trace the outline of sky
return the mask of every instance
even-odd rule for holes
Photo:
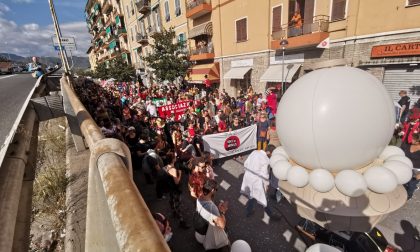
[[[0,0],[0,53],[11,53],[23,56],[58,56],[58,52],[54,50],[51,37],[55,35],[52,19],[48,3],[48,0]],[[75,37],[77,49],[72,55],[85,56],[90,43],[91,36],[88,31],[84,15],[84,8],[87,0],[54,0],[57,15],[63,37]]]

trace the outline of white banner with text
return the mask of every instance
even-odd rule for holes
[[[257,125],[253,125],[247,127],[229,132],[220,133],[208,135],[203,136],[204,148],[205,151],[209,151],[215,158],[221,158],[234,155],[251,150],[257,149],[256,139],[257,135]]]

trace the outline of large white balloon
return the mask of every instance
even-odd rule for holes
[[[280,160],[281,161],[277,161],[272,168],[273,173],[276,178],[280,180],[287,180],[288,174],[292,166],[288,161],[284,161]]]
[[[347,196],[353,197],[357,197],[363,195],[367,190],[367,185],[365,180],[363,176],[355,171],[351,170],[345,170],[338,173],[335,178],[335,184],[337,189],[342,193]]]
[[[407,164],[397,160],[390,160],[388,158],[382,166],[389,170],[393,173],[397,180],[398,184],[404,184],[411,180],[413,174],[412,172],[412,168],[410,168]]]
[[[329,191],[335,186],[334,182],[334,178],[332,174],[328,171],[324,169],[317,169],[313,171],[312,171],[309,176],[309,182],[310,184],[316,191],[324,193]]]
[[[309,175],[308,173],[303,167],[299,166],[293,166],[289,171],[287,175],[287,178],[288,182],[294,186],[299,187],[303,187],[307,185],[309,181]]]
[[[393,134],[395,122],[395,112],[392,100],[381,82],[374,76],[362,70],[348,67],[334,67],[326,69],[317,70],[307,74],[300,78],[288,89],[278,105],[277,121],[277,130],[283,146],[290,158],[305,167],[313,169],[322,168],[332,171],[339,171],[347,169],[355,169],[365,166],[373,161],[382,152],[389,142]]]
[[[393,173],[389,170],[383,167],[379,166],[373,166],[375,167],[371,167],[366,171],[365,171],[363,175],[365,179],[369,189],[377,193],[387,193],[393,191],[397,186],[397,179]]]
[[[272,155],[281,154],[284,156],[288,157],[288,155],[284,148],[281,146],[279,146],[275,148],[272,154]]]
[[[413,168],[413,164],[411,160],[405,156],[397,155],[393,155],[389,157],[388,157],[385,162],[390,161],[399,161],[404,163],[411,168]]]
[[[231,248],[231,252],[252,252],[251,248],[247,242],[243,240],[237,240],[232,244]]]
[[[271,167],[274,167],[276,162],[281,161],[288,161],[288,158],[285,156],[281,154],[277,153],[276,155],[272,155],[270,159],[270,163],[269,163]]]
[[[342,251],[336,248],[325,244],[318,243],[309,247],[306,251],[307,252],[339,252]]]
[[[400,148],[395,146],[387,146],[380,155],[379,158],[383,160],[384,160],[390,157],[395,155],[400,156],[405,156],[405,155],[404,151]]]

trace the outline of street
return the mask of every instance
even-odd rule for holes
[[[15,122],[17,116],[20,111],[25,100],[28,97],[29,93],[34,86],[37,81],[29,74],[15,74],[11,75],[0,75],[0,119],[0,142],[2,146],[7,137],[12,127]]]

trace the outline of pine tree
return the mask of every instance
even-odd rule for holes
[[[108,70],[111,78],[113,78],[120,82],[126,82],[134,80],[136,75],[135,74],[135,69],[133,66],[129,65],[123,60],[122,56],[118,56],[112,60],[110,66]]]
[[[154,42],[151,46],[152,48],[152,53],[146,57],[143,57],[144,61],[146,61],[148,66],[152,69],[156,79],[159,82],[168,81],[172,82],[179,77],[186,75],[187,71],[191,64],[188,59],[188,56],[185,52],[185,46],[183,41],[179,41],[175,42],[175,32],[172,27],[168,30],[164,30],[161,32],[156,33],[152,35]]]
[[[109,70],[108,70],[105,62],[102,62],[97,65],[94,72],[94,77],[97,78],[104,80],[105,79],[109,79],[110,77]]]

